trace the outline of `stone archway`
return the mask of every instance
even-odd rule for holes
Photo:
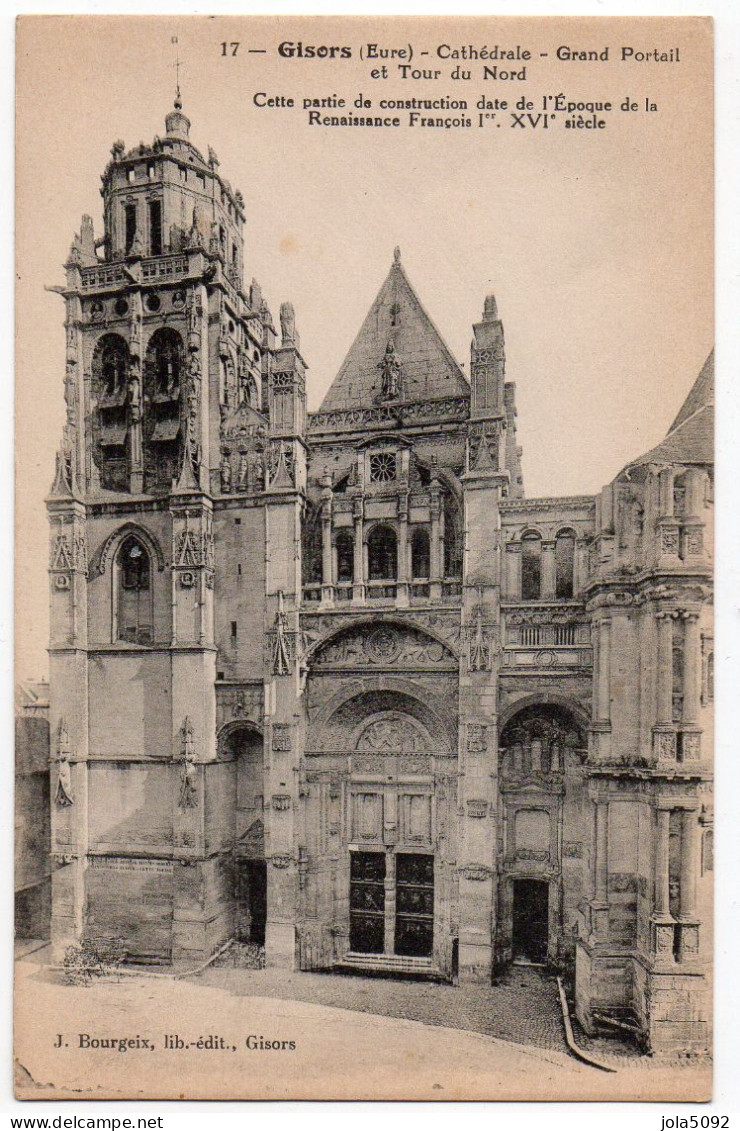
[[[564,944],[563,923],[570,922],[582,887],[577,877],[583,855],[583,836],[579,814],[586,735],[580,710],[569,703],[531,696],[509,707],[500,732],[500,777],[501,801],[505,818],[504,852],[499,882],[498,959],[550,964],[557,960]]]
[[[254,724],[239,720],[227,724],[219,733],[219,754],[221,759],[232,762],[234,766],[234,841],[232,857],[232,894],[234,902],[234,935],[239,942],[263,947],[265,939],[267,884],[265,853],[264,808],[264,753],[263,736]]]
[[[586,742],[584,728],[572,711],[558,703],[529,702],[510,715],[502,728],[499,743],[502,753],[502,774],[506,779],[519,778],[523,780],[541,774],[550,775],[563,773],[568,752],[583,750]]]

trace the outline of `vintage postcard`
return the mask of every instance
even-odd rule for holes
[[[22,16],[17,32],[17,559],[15,1095],[24,1099],[707,1100],[711,1094],[713,809],[713,24],[707,18]]]

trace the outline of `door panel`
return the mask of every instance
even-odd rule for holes
[[[434,857],[429,855],[399,853],[396,857],[396,894],[395,953],[402,956],[431,957],[433,948],[434,872]]]
[[[384,953],[384,918],[386,862],[384,853],[374,853],[352,852],[351,857],[350,882],[350,951],[362,953]]]

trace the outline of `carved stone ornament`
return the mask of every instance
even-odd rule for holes
[[[296,656],[298,634],[288,630],[288,619],[283,606],[283,595],[281,590],[278,594],[278,607],[275,617],[273,629],[267,634],[268,640],[271,670],[273,675],[280,676],[288,675],[292,671]]]
[[[291,731],[289,726],[284,724],[274,724],[272,732],[272,750],[276,752],[290,752],[292,748],[292,744]]]
[[[489,626],[483,623],[483,607],[479,604],[476,608],[472,625],[468,627],[468,665],[471,672],[491,671],[492,644],[492,635]]]
[[[485,753],[487,748],[487,728],[485,724],[469,723],[467,727],[467,749],[468,753]]]
[[[545,862],[549,859],[549,851],[546,849],[535,849],[521,848],[516,850],[515,858],[522,861]]]
[[[679,548],[679,531],[678,527],[663,527],[661,537],[661,548],[663,553],[670,554],[678,554]]]
[[[675,761],[676,755],[676,735],[672,732],[660,732],[654,735],[655,746],[657,757],[659,761]]]
[[[469,864],[464,866],[460,870],[460,874],[465,880],[479,882],[487,881],[492,875],[492,871],[488,866],[481,864]]]
[[[277,811],[285,811],[290,809],[291,805],[291,798],[289,794],[276,794],[272,796],[272,808]]]
[[[270,856],[270,861],[273,867],[280,870],[286,870],[293,862],[293,856],[287,853],[277,853]]]

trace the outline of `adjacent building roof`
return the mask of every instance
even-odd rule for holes
[[[389,355],[399,366],[398,390],[394,398],[402,402],[429,400],[470,394],[470,387],[461,369],[419,300],[401,264],[400,253],[397,248],[391,269],[339,371],[321,405],[321,412],[369,407],[389,400],[383,389],[384,358]]]
[[[655,447],[631,463],[630,467],[656,462],[692,464],[712,463],[714,458],[714,354],[712,350],[708,358],[663,441]]]

